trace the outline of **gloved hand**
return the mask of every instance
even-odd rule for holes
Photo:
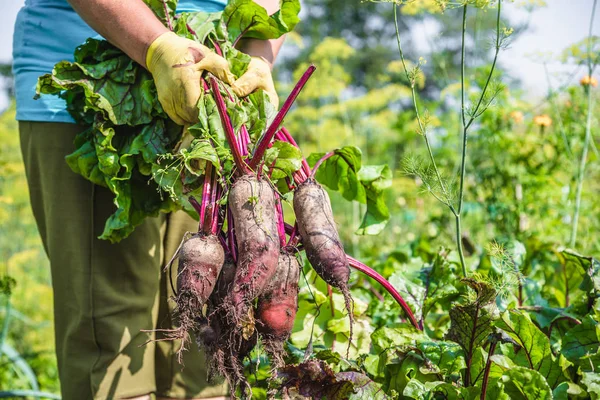
[[[152,74],[157,88],[158,98],[164,110],[174,122],[180,125],[192,124],[198,121],[198,113],[197,104],[202,90],[200,81],[203,70],[208,71],[224,82],[231,84],[235,78],[229,69],[227,60],[217,54],[209,48],[191,40],[181,37],[172,32],[168,32],[161,35],[150,45],[146,55],[147,68]]]
[[[233,92],[239,97],[244,97],[258,89],[262,89],[268,94],[270,102],[278,109],[279,104],[278,96],[274,86],[273,79],[271,73],[271,65],[267,60],[261,57],[252,57],[252,58],[245,73],[231,85]]]

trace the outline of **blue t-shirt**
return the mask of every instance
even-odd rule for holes
[[[100,37],[76,13],[66,0],[26,0],[24,6],[19,12],[16,19],[13,42],[13,71],[15,79],[16,104],[17,108],[16,119],[21,121],[74,122],[67,111],[64,100],[52,95],[44,95],[38,100],[33,99],[38,76],[51,72],[56,63],[63,60],[73,61],[74,49],[90,37]],[[227,0],[179,0],[177,12],[192,12],[196,11],[219,12],[225,7]]]

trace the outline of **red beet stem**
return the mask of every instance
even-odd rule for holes
[[[275,163],[276,165],[276,160],[274,160],[269,167],[268,174],[269,179],[271,179],[273,171],[274,171]]]
[[[288,242],[288,246],[292,247],[296,247],[299,238],[298,233],[298,227],[297,223],[295,223],[290,233],[290,237]]]
[[[211,76],[210,80],[212,91],[216,101],[217,107],[226,135],[236,166],[242,174],[249,174],[251,171],[243,160],[239,151],[238,142],[236,139],[234,130],[230,119],[227,113],[225,102],[220,92],[217,80]]]
[[[200,215],[202,207],[201,206],[198,202],[193,196],[189,196],[188,200],[190,203],[194,208],[199,215]]]
[[[291,178],[287,177],[284,179],[286,180],[286,184],[289,190],[292,191],[295,189],[295,185],[294,184],[290,179]]]
[[[197,37],[197,34],[193,28],[187,23],[186,22],[186,27],[189,33],[190,33],[194,36]]]
[[[214,49],[216,53],[220,56],[224,56],[223,55],[222,51],[218,43],[212,41],[213,46],[214,44]]]
[[[276,194],[276,203],[275,203],[278,221],[277,225],[280,242],[280,247],[285,247],[286,243],[286,236],[284,222],[284,217],[281,200],[278,194]]]
[[[297,184],[295,185],[299,185],[307,180],[307,176],[301,171],[297,171],[292,174],[293,176],[294,182]]]
[[[211,189],[212,177],[212,163],[208,162],[206,166],[204,178],[204,182],[202,194],[201,211],[199,217],[199,222],[200,230],[206,233],[203,228],[205,223],[206,213],[206,209],[210,202]]]
[[[281,130],[282,133],[289,143],[299,148],[298,144],[296,142],[292,136],[289,132],[285,127],[282,127]],[[310,173],[310,168],[305,158],[304,157],[302,158],[303,170],[304,173],[307,177]]]
[[[350,267],[351,267],[361,272],[375,280],[385,288],[398,303],[407,315],[412,325],[417,329],[422,331],[411,309],[397,290],[382,276],[371,268],[350,256],[346,254]],[[284,222],[286,232],[290,234],[294,231],[294,227]]]
[[[289,142],[287,138],[283,133],[281,130],[278,130],[275,135],[275,139],[278,140],[285,142]]]
[[[257,166],[262,158],[266,149],[286,115],[295,100],[316,68],[314,65],[310,65],[302,76],[292,91],[275,117],[271,125],[267,129],[264,135],[260,141],[255,151],[249,164],[250,168],[254,170]]]
[[[407,315],[412,325],[418,330],[422,330],[414,315],[412,311],[408,305],[397,290],[382,276],[376,271],[350,256],[346,255],[350,266],[355,269],[365,274],[375,280],[385,288],[400,305]]]
[[[249,134],[247,129],[245,125],[242,125],[242,126],[240,130],[240,138],[241,152],[242,156],[247,156],[248,154],[248,145],[250,142]]]
[[[225,236],[224,232],[219,232],[218,237],[219,241],[223,247],[226,253],[231,253],[227,242],[227,238]]]
[[[317,161],[317,162],[313,168],[309,176],[310,179],[314,179],[316,173],[318,169],[324,161],[331,157],[336,153],[332,151],[332,152],[327,153]]]
[[[167,23],[167,27],[168,27],[170,31],[173,31],[173,25],[169,12],[166,1],[164,1],[163,4],[163,8],[165,15],[165,19]]]
[[[219,206],[217,203],[217,199],[220,198],[221,191],[217,179],[217,175],[215,172],[213,175],[213,187],[211,199],[212,210],[211,223],[211,227],[210,232],[214,235],[216,235],[218,228],[219,210]]]

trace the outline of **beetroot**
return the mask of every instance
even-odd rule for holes
[[[274,366],[278,368],[284,365],[283,356],[285,352],[283,346],[284,342],[289,338],[292,331],[298,306],[298,284],[301,266],[295,255],[283,251],[280,255],[276,272],[264,293],[259,297],[256,313],[256,327],[261,335],[267,352],[271,357]]]
[[[350,272],[349,264],[334,221],[330,200],[326,191],[314,180],[308,179],[295,190],[293,204],[297,222],[304,247],[309,261],[317,273],[324,281],[340,290],[344,296],[350,322],[350,338],[352,335],[352,299],[348,287],[348,283]]]
[[[294,199],[293,203],[299,229],[308,259],[315,270],[327,283],[339,289],[346,288],[350,272],[349,265],[335,224],[328,194],[316,181],[307,180],[305,183],[301,184],[294,193]]]
[[[189,240],[185,241],[180,251],[177,282],[178,290],[178,298],[184,296],[190,296],[190,301],[194,302],[194,308],[201,307],[209,298],[212,293],[224,263],[224,253],[223,248],[217,237],[213,235],[194,234]]]
[[[262,293],[276,271],[279,255],[280,245],[278,236],[275,198],[273,190],[267,181],[258,179],[251,175],[244,175],[237,180],[232,187],[229,194],[229,206],[233,217],[238,251],[237,267],[233,285],[227,300],[231,307],[229,312],[234,323],[242,332],[245,339],[249,338],[253,330],[253,318],[251,314],[251,302]]]
[[[213,290],[224,262],[224,251],[217,237],[212,235],[195,234],[183,243],[178,253],[179,259],[177,281],[177,295],[175,299],[176,306],[174,312],[177,329],[168,333],[167,339],[182,339],[182,344],[178,355],[181,357],[181,352],[186,349],[186,345],[189,338],[188,332],[195,332],[200,328],[199,321],[202,316],[202,310]]]

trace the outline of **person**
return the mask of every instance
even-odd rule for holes
[[[171,33],[141,0],[27,0],[18,14],[14,33],[13,54],[17,113],[22,151],[33,211],[44,247],[50,261],[53,291],[55,342],[62,396],[64,400],[136,398],[148,400],[152,394],[159,398],[224,398],[228,390],[224,384],[210,385],[206,383],[207,363],[196,346],[185,352],[183,368],[176,360],[177,343],[164,341],[144,343],[150,338],[142,330],[171,328],[171,288],[161,269],[174,253],[184,233],[197,230],[197,223],[183,211],[148,219],[126,239],[117,244],[97,239],[107,218],[114,210],[111,193],[106,188],[95,185],[69,170],[64,157],[75,149],[72,139],[86,127],[75,124],[67,111],[65,102],[56,96],[45,96],[33,101],[37,77],[51,71],[56,62],[73,59],[74,48],[98,33],[152,73],[162,107],[174,121],[182,125],[195,122],[194,110],[200,93],[199,75],[205,69],[230,82],[237,94],[242,96],[259,88],[268,92],[272,102],[277,102],[270,71],[284,38],[269,40],[246,40],[242,49],[253,57],[247,72],[235,82],[224,59],[199,44]],[[195,11],[217,12],[225,8],[226,0],[180,0],[176,12]],[[278,0],[255,0],[271,14],[279,8]]]

